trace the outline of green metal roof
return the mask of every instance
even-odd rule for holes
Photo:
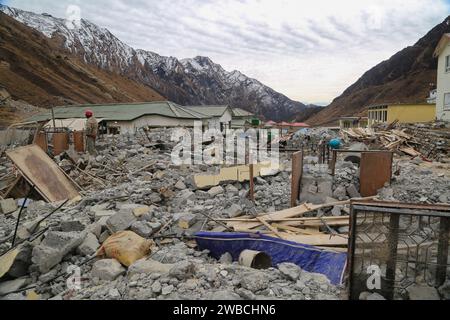
[[[205,105],[203,106],[187,106],[186,109],[193,110],[196,112],[203,114],[206,116],[213,117],[221,117],[229,107],[228,105]]]
[[[145,115],[158,115],[173,118],[196,119],[202,119],[211,118],[209,116],[191,109],[186,108],[169,101],[160,101],[158,102],[130,103],[102,104],[92,105],[82,105],[58,107],[53,108],[56,119],[79,118],[83,118],[85,110],[89,109],[92,110],[96,118],[102,118],[108,121],[130,121]],[[26,120],[31,121],[43,121],[52,119],[51,110],[34,116]]]
[[[253,113],[252,113],[240,108],[232,108],[232,110],[233,116],[238,117],[246,117],[253,116]]]

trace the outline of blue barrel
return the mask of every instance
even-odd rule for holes
[[[331,141],[330,139],[329,146],[333,149],[339,149],[341,145],[341,143],[340,139],[332,139]]]

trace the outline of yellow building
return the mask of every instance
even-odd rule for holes
[[[366,128],[368,125],[368,118],[366,117],[341,117],[339,120],[339,125],[340,129],[359,128]]]
[[[391,123],[397,120],[400,123],[413,123],[430,122],[436,119],[436,104],[409,104],[405,103],[403,104],[383,104],[370,106],[368,110],[369,127],[377,123]]]

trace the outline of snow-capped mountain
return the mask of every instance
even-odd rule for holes
[[[213,63],[209,58],[198,56],[194,58],[178,60],[177,58],[161,56],[153,52],[132,48],[124,43],[107,30],[96,25],[84,19],[77,25],[63,19],[54,17],[48,14],[38,14],[0,5],[0,10],[22,23],[40,32],[87,63],[95,65],[103,69],[121,74],[151,87],[170,100],[185,105],[220,104],[227,104],[245,109],[274,120],[285,120],[307,108],[304,104],[294,101],[266,86],[257,80],[250,78],[238,71],[227,72],[218,64]]]

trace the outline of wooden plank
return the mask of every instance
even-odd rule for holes
[[[291,197],[290,204],[291,202],[291,207],[293,207],[297,206],[297,200],[299,199],[300,191],[300,187],[303,171],[303,154],[300,150],[299,152],[295,152],[292,156],[292,163],[291,186]]]
[[[279,233],[277,229],[273,227],[269,224],[259,217],[256,217],[257,221],[258,220],[271,231],[278,237],[282,239],[283,239],[282,235]]]
[[[273,219],[288,218],[295,217],[307,212],[311,211],[311,207],[314,207],[314,204],[308,207],[302,204],[302,205],[296,207],[283,210],[265,215],[261,216],[263,220],[269,219]],[[251,229],[260,226],[261,222],[256,220],[255,222],[234,222],[232,221],[227,224],[230,227],[242,229]]]
[[[18,148],[6,152],[7,155],[13,162],[28,181],[35,186],[36,190],[41,194],[50,202],[60,201],[68,199],[71,200],[80,196],[79,194],[73,185],[66,177],[57,164],[37,145],[30,145]]]
[[[312,245],[317,246],[326,246],[330,247],[339,246],[347,246],[348,242],[347,237],[343,236],[325,234],[311,235],[292,235],[285,233],[281,233],[284,239],[304,244]]]
[[[382,188],[386,183],[390,183],[392,172],[392,164],[393,152],[376,152],[368,153],[364,152],[361,154],[360,171],[360,191],[361,195],[365,197],[369,196],[373,196],[377,194],[378,190]]]
[[[301,216],[305,213],[313,211],[324,208],[331,207],[337,205],[342,205],[349,204],[353,201],[358,201],[371,200],[375,198],[375,196],[370,196],[372,197],[355,198],[348,200],[319,205],[309,204],[306,203],[296,207],[262,215],[260,217],[267,221],[279,221],[283,219],[296,217]],[[227,222],[228,227],[232,227],[236,230],[252,229],[261,225],[261,223],[255,219],[249,221],[247,218],[246,220],[240,219],[227,219],[228,223]]]
[[[296,233],[297,234],[313,235],[316,234],[321,234],[323,233],[317,230],[319,229],[313,228],[304,228],[306,229],[291,226],[287,225],[277,224],[278,223],[273,223],[272,226],[274,226],[276,228],[283,230],[288,230]]]

